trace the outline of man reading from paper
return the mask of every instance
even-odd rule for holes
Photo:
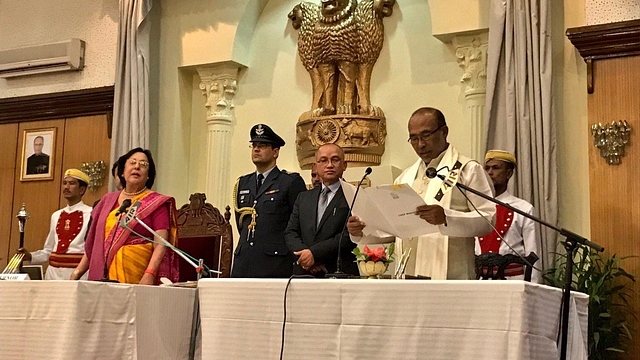
[[[446,175],[453,169],[459,169],[458,183],[466,185],[492,197],[493,191],[490,179],[485,172],[482,165],[462,155],[447,142],[448,130],[444,115],[438,109],[425,107],[415,111],[410,118],[408,124],[409,136],[408,140],[420,158],[411,166],[403,171],[394,183],[399,184],[403,183],[408,184],[419,194],[423,196],[426,204],[416,209],[416,215],[431,224],[439,226],[439,233],[428,234],[408,239],[396,239],[396,252],[403,253],[412,247],[412,254],[406,268],[406,275],[429,277],[433,279],[474,279],[474,236],[482,235],[490,231],[495,211],[494,204],[471,193],[465,193],[468,198],[457,188],[447,188],[439,178],[429,179],[426,175],[426,170],[431,167],[437,169],[439,174]],[[353,241],[357,243],[388,243],[394,240],[393,236],[377,232],[364,237],[363,230],[366,224],[355,215],[348,219],[347,227]]]

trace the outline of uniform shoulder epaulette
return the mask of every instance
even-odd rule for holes
[[[288,175],[291,177],[295,178],[296,177],[301,177],[299,173],[295,172],[289,172],[284,169],[281,169],[281,173]]]

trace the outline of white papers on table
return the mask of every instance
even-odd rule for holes
[[[407,184],[400,184],[396,185],[386,185],[361,188],[352,210],[353,215],[358,216],[366,225],[363,232],[367,236],[377,230],[402,238],[409,238],[439,232],[438,226],[430,224],[415,214],[416,208],[425,204],[423,198],[419,195]],[[341,185],[347,202],[351,204],[356,190],[355,186],[341,180]]]

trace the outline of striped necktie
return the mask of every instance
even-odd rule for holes
[[[331,193],[331,189],[327,187],[325,187],[322,191],[318,204],[318,209],[317,224],[318,226],[326,209],[328,205],[329,194]]]

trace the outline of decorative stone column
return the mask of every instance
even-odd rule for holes
[[[472,144],[470,155],[478,160],[482,160],[485,143],[483,127],[485,121],[486,77],[488,37],[490,6],[491,2],[486,0],[429,0],[433,36],[446,44],[451,43],[456,51],[457,62],[464,72],[461,81],[465,97],[465,117],[471,128]]]
[[[230,149],[233,126],[235,122],[234,99],[237,89],[237,76],[243,65],[230,61],[225,62],[203,65],[196,68],[201,80],[199,87],[206,99],[207,120],[206,171],[206,184],[205,189],[208,202],[222,211],[227,204],[232,191],[229,177],[231,153]]]
[[[466,108],[465,115],[471,127],[472,141],[471,155],[476,159],[481,161],[484,157],[484,149],[485,139],[483,139],[483,128],[485,121],[485,108],[486,94],[488,31],[484,31],[471,35],[460,35],[454,36],[452,42],[456,52],[456,56],[459,66],[463,69],[463,74],[460,80],[464,87],[464,94],[466,102]]]

